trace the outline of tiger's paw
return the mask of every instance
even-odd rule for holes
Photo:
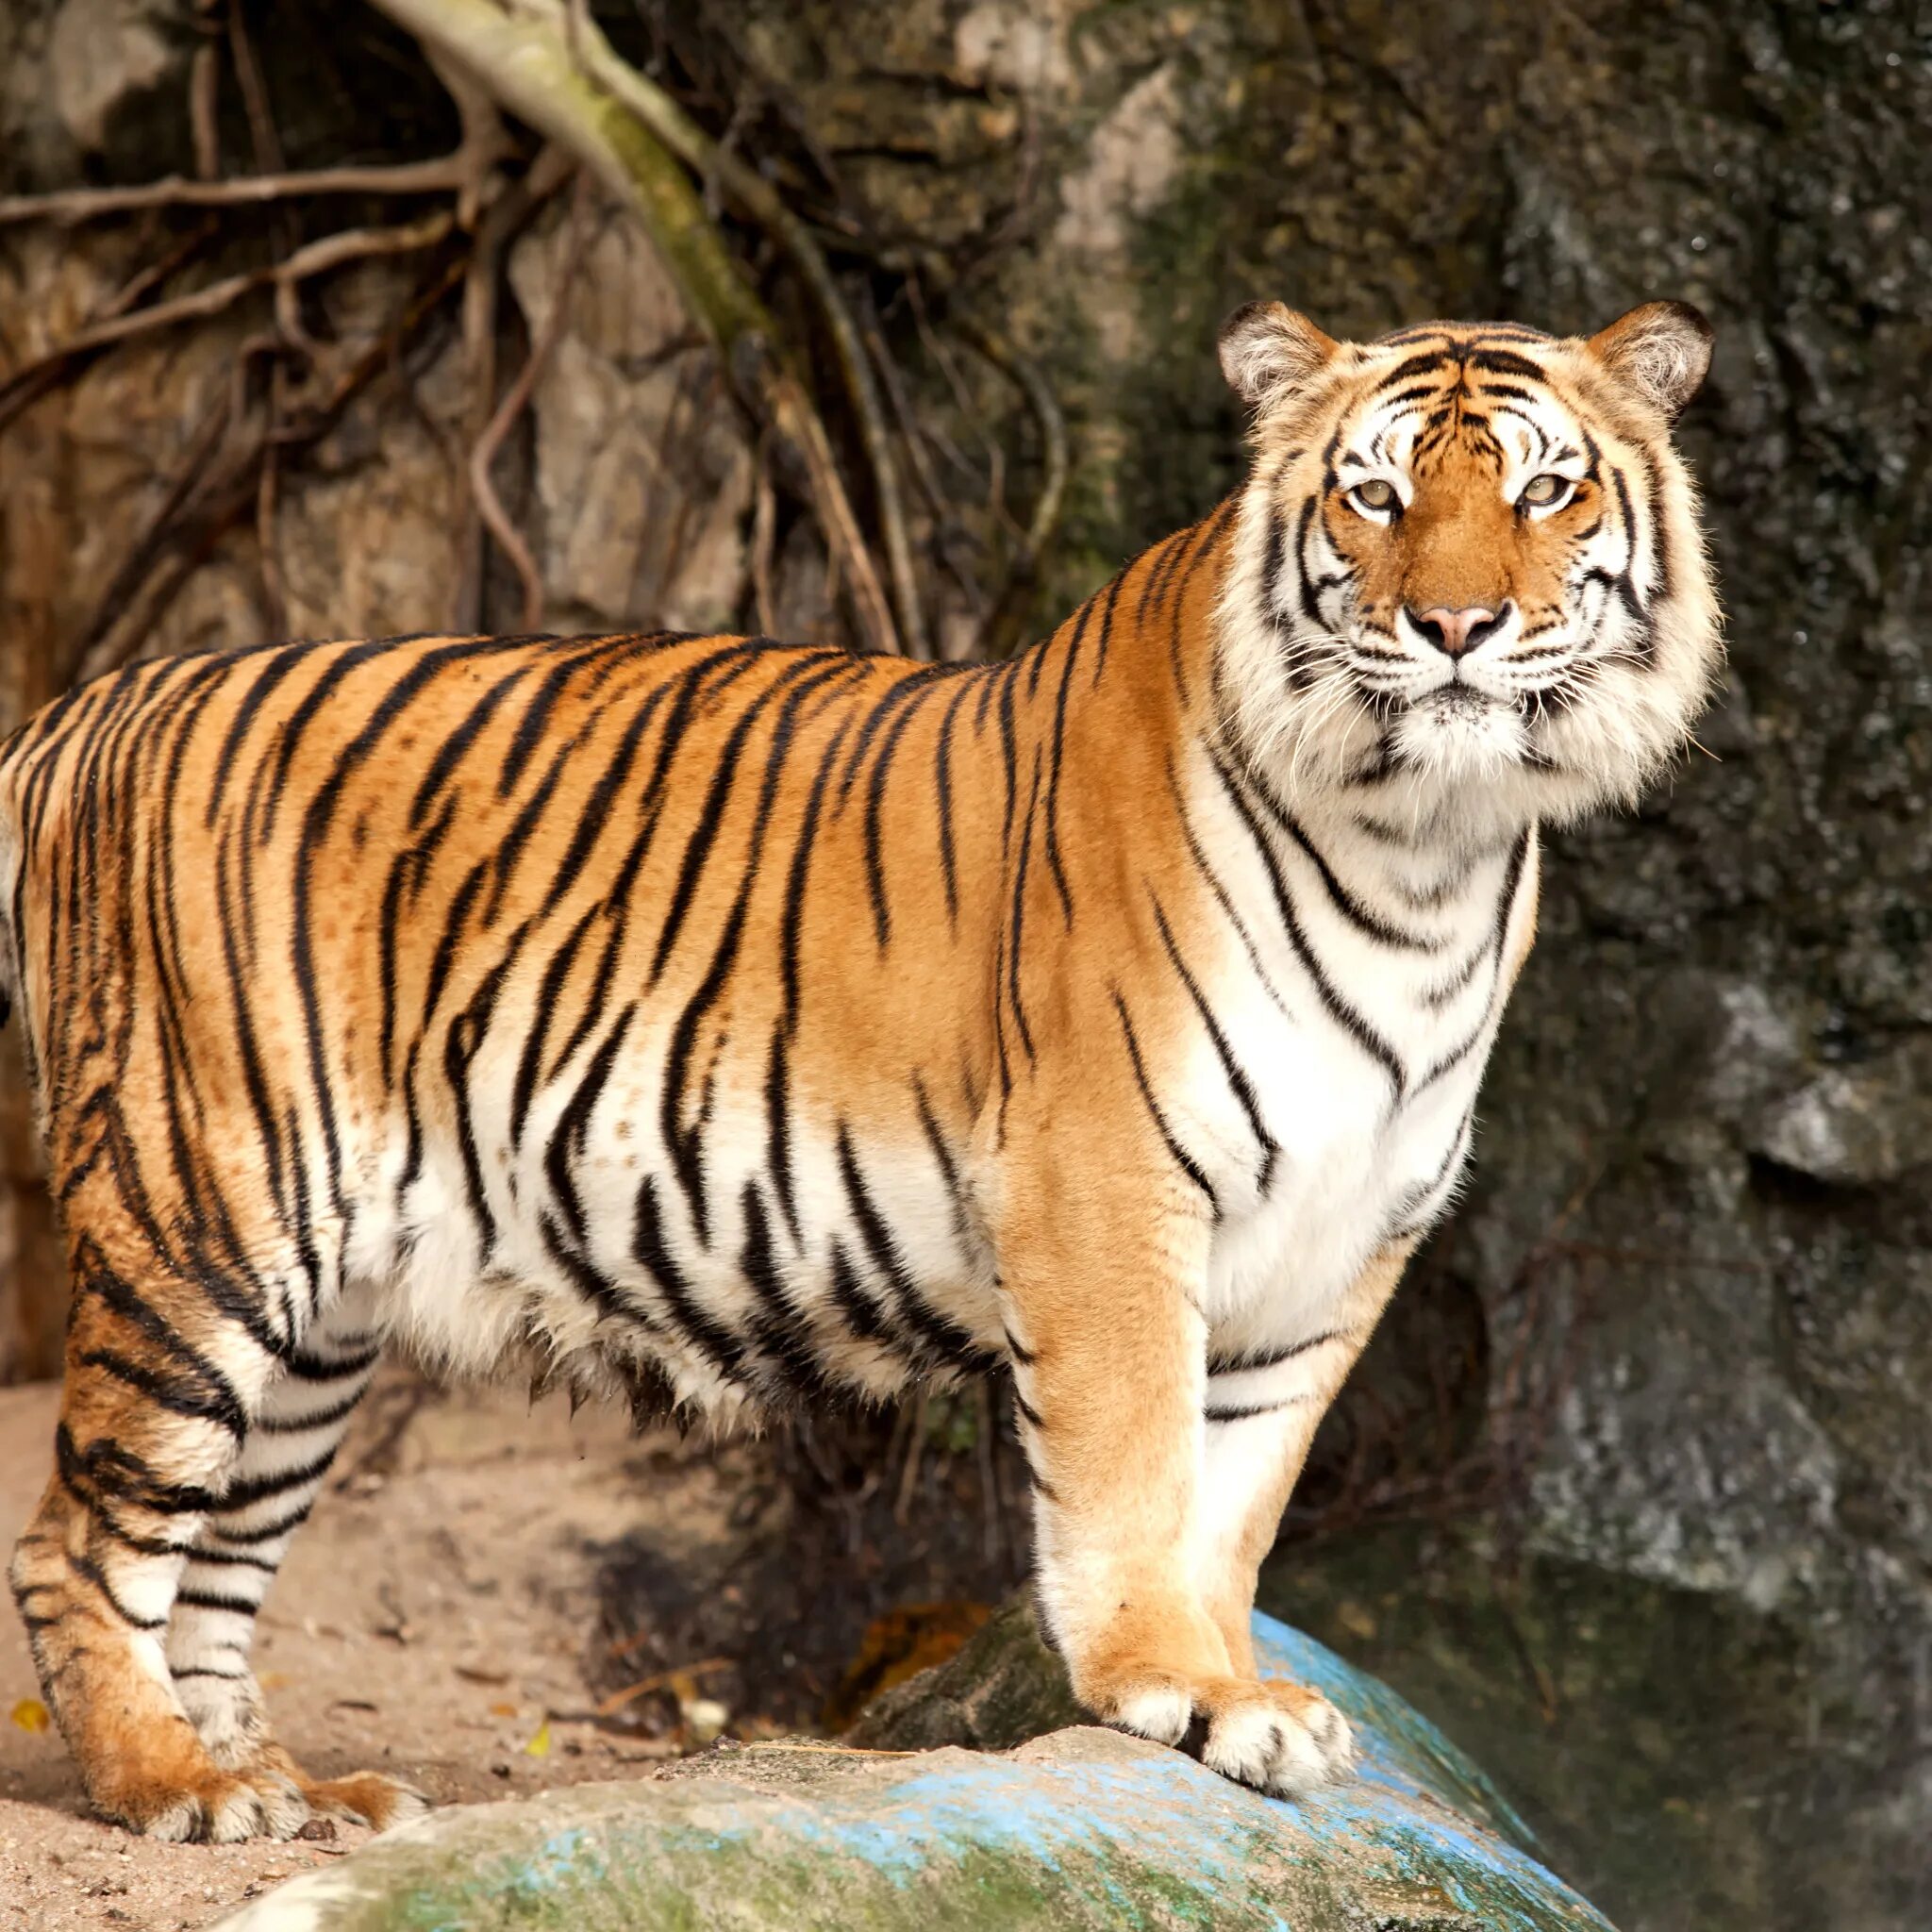
[[[305,1780],[303,1787],[308,1804],[316,1814],[365,1824],[379,1833],[414,1821],[429,1811],[429,1801],[418,1790],[384,1774],[366,1772],[328,1780]]]
[[[1253,1681],[1228,1678],[1189,1684],[1179,1678],[1152,1684],[1118,1701],[1109,1720],[1117,1726],[1179,1748],[1223,1776],[1274,1796],[1298,1799],[1320,1788],[1348,1781],[1354,1771],[1354,1741],[1349,1724],[1325,1698],[1288,1680]]]
[[[133,1785],[95,1792],[92,1800],[97,1811],[143,1836],[171,1842],[235,1843],[258,1839],[284,1840],[294,1838],[311,1815],[310,1806],[294,1781],[275,1772],[258,1771],[243,1776],[215,1772],[186,1786]]]

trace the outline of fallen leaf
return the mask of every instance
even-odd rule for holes
[[[35,1734],[43,1733],[50,1727],[51,1720],[47,1707],[38,1699],[28,1698],[20,1701],[13,1706],[10,1714],[12,1724],[25,1731]]]
[[[550,1753],[552,1740],[549,1722],[545,1720],[523,1749],[525,1754],[539,1758],[546,1757]]]
[[[507,1702],[496,1702],[488,1707],[491,1715],[502,1719],[509,1719],[518,1716],[518,1707],[515,1704]]]
[[[510,1681],[510,1675],[508,1672],[458,1664],[452,1667],[456,1675],[471,1683],[491,1687],[504,1685]]]

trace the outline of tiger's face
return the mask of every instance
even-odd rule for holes
[[[1517,819],[1568,817],[1608,796],[1626,796],[1682,744],[1719,662],[1717,612],[1690,478],[1670,441],[1670,425],[1702,380],[1708,359],[1709,330],[1693,309],[1649,304],[1591,339],[1557,340],[1516,325],[1428,325],[1361,345],[1339,343],[1276,303],[1239,310],[1222,332],[1222,363],[1238,393],[1255,408],[1257,456],[1220,619],[1241,730],[1257,757],[1286,757],[1292,777],[1395,790],[1411,810]]]

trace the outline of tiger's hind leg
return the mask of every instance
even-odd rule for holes
[[[380,1345],[371,1327],[367,1296],[352,1291],[308,1333],[263,1395],[220,1507],[209,1512],[193,1542],[175,1595],[165,1643],[167,1660],[181,1702],[214,1763],[229,1772],[288,1781],[314,1812],[355,1820],[381,1829],[422,1813],[425,1802],[408,1787],[381,1774],[364,1773],[334,1780],[313,1780],[272,1737],[261,1693],[249,1661],[258,1609],[293,1536],[318,1497],[350,1419],[374,1374]]]
[[[296,1783],[271,1768],[245,1774],[216,1762],[177,1696],[164,1648],[177,1589],[193,1546],[241,1459],[249,1419],[242,1390],[258,1385],[272,1356],[245,1324],[214,1314],[203,1288],[151,1261],[117,1263],[85,1234],[72,1242],[75,1295],[54,1476],[16,1549],[9,1574],[44,1693],[98,1811],[151,1837],[225,1840],[292,1835],[309,1812]]]

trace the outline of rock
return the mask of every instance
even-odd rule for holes
[[[1912,1168],[1932,1164],[1932,1037],[1906,1042],[1880,1058],[1853,1067],[1830,1067],[1774,1108],[1763,1123],[1753,1150],[1793,1171],[1833,1185],[1857,1186],[1894,1181]]]
[[[1295,1804],[1265,1799],[1160,1746],[1108,1731],[1074,1725],[991,1755],[958,1748],[882,1752],[806,1742],[721,1748],[641,1782],[579,1787],[527,1801],[443,1812],[379,1840],[330,1869],[300,1877],[221,1923],[230,1932],[401,1932],[404,1927],[459,1924],[469,1932],[613,1932],[678,1927],[966,1932],[971,1928],[1282,1928],[1316,1932],[1606,1932],[1610,1924],[1533,1858],[1522,1823],[1461,1753],[1382,1686],[1271,1618],[1256,1619],[1263,1668],[1319,1687],[1355,1724],[1362,1766],[1357,1784]],[[1065,1713],[1063,1681],[1023,1610],[1005,1614],[924,1684],[924,1701],[1002,1736]],[[923,1696],[908,1685],[877,1728],[905,1727]]]
[[[980,1750],[1008,1750],[1048,1732],[1085,1722],[1058,1657],[1042,1640],[1029,1607],[1021,1599],[1002,1609],[947,1662],[921,1673],[875,1698],[846,1735],[848,1744],[874,1750],[922,1750],[955,1745]]]
[[[178,81],[186,71],[186,21],[141,0],[68,0],[54,16],[48,39],[46,79],[54,109],[81,151],[97,154],[108,149],[116,123],[132,108]]]
[[[598,208],[564,328],[534,392],[535,491],[542,521],[538,558],[550,601],[545,622],[558,630],[634,627],[706,630],[733,625],[746,588],[748,565],[744,528],[751,501],[753,462],[748,439],[709,353],[692,330],[670,276],[639,225],[612,206]],[[542,328],[560,280],[568,218],[560,208],[523,239],[511,252],[509,276],[532,335]]]

